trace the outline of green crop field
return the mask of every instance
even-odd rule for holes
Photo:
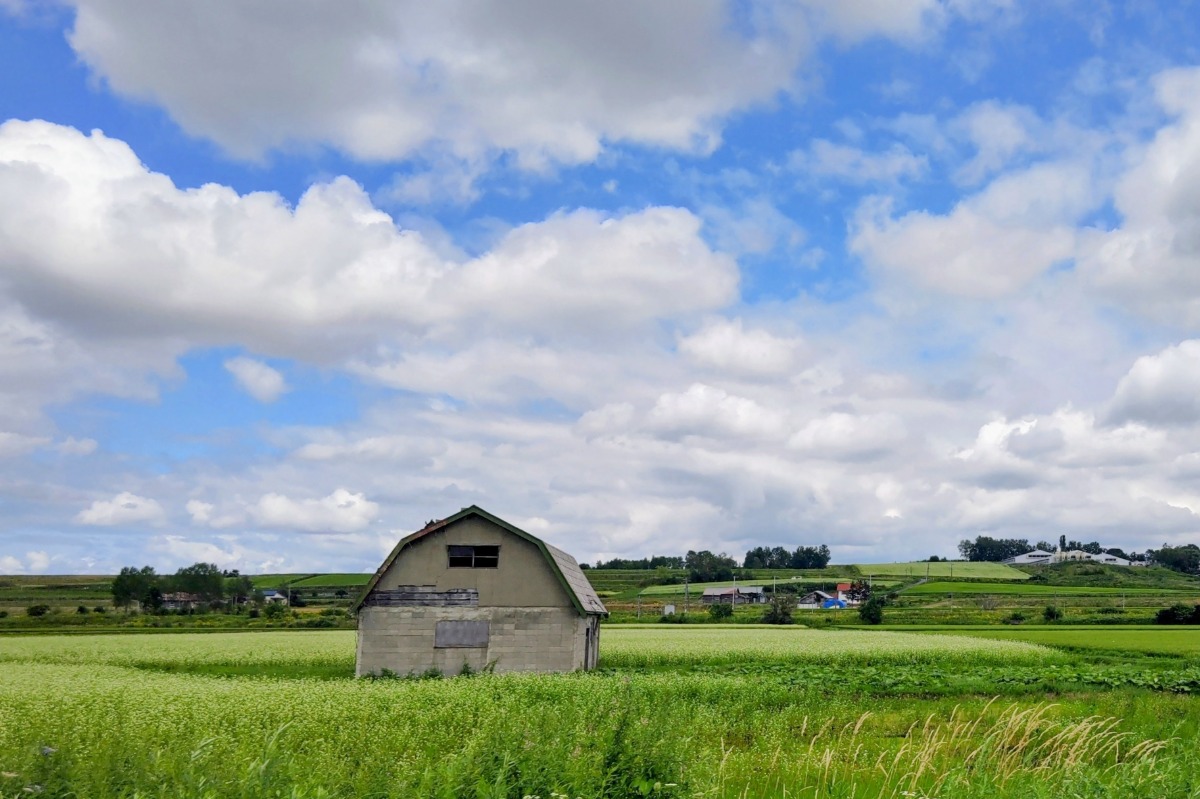
[[[291,583],[316,576],[318,576],[311,573],[290,573],[286,574],[270,574],[254,575],[250,577],[255,588],[260,589],[277,589],[282,588]]]
[[[843,578],[791,576],[772,579],[725,581],[698,583],[692,583],[687,587],[692,597],[699,597],[705,589],[714,587],[747,586],[757,586],[761,587],[794,583],[805,585],[824,585],[830,589],[839,582],[848,582],[851,578]],[[682,595],[686,589],[683,584],[648,586],[640,592],[643,596]],[[875,579],[872,586],[886,588],[902,584],[901,581],[892,579]]]
[[[943,595],[947,594],[966,595],[996,595],[1075,596],[1163,596],[1180,597],[1187,596],[1200,597],[1200,588],[1191,589],[1169,588],[1122,588],[1118,587],[1046,585],[1035,583],[1005,582],[1001,583],[933,581],[903,589],[903,595]]]
[[[979,562],[942,562],[931,563],[921,562],[901,563],[859,564],[855,566],[862,575],[889,576],[917,579],[926,577],[933,578],[962,578],[1000,580],[1029,580],[1030,574],[1003,564]]]
[[[1054,652],[1035,646],[1020,646],[1010,643],[1002,647],[991,647],[975,639],[870,631],[814,630],[792,627],[738,625],[734,626],[710,625],[675,626],[651,625],[624,625],[606,630],[602,665],[620,668],[669,665],[709,665],[768,660],[842,665],[865,662],[882,663],[984,663],[1041,662],[1055,659]]]
[[[1058,647],[1090,649],[1129,653],[1145,653],[1191,657],[1200,657],[1200,629],[1188,627],[1140,627],[1131,625],[1074,627],[1044,626],[1021,626],[1012,627],[926,628],[929,632],[939,636],[952,635],[1002,641],[1020,641]]]
[[[1085,655],[1018,641],[908,633],[791,628],[643,625],[602,630],[602,670],[584,675],[480,675],[450,679],[353,679],[353,631],[14,637],[0,638],[0,797],[85,797],[97,799],[331,799],[335,797],[517,799],[674,797],[848,799],[917,797],[967,799],[1067,796],[1194,798],[1200,780],[1199,717],[1187,692],[1200,689],[1200,671],[1189,658],[1130,653],[1131,665],[1090,663]]]
[[[364,588],[372,575],[364,573],[326,573],[303,578],[292,582],[290,587],[303,589],[316,588]]]

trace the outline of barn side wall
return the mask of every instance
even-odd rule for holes
[[[359,612],[357,651],[357,675],[382,674],[385,669],[400,675],[418,674],[435,668],[447,675],[460,674],[465,663],[476,672],[494,664],[495,672],[564,672],[594,666],[594,654],[590,664],[585,662],[588,618],[579,616],[573,608],[551,607],[363,607]],[[462,647],[434,648],[438,621],[485,621],[488,625],[488,643],[486,647]]]

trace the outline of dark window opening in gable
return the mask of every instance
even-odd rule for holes
[[[498,568],[499,545],[451,545],[447,547],[449,567],[454,568]]]

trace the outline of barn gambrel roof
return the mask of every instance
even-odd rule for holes
[[[403,538],[390,553],[369,581],[365,589],[351,607],[351,611],[356,613],[404,548],[463,519],[474,516],[481,518],[535,545],[542,552],[556,577],[581,615],[607,615],[607,610],[574,558],[563,550],[553,546],[476,506],[472,505],[442,520],[432,522],[422,529]]]

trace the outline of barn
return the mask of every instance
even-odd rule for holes
[[[356,673],[360,676],[390,672],[402,675],[422,673],[435,669],[447,675],[479,670],[559,672],[593,668],[598,664],[599,621],[608,612],[573,557],[474,505],[403,538],[385,559],[353,606],[358,618]]]

